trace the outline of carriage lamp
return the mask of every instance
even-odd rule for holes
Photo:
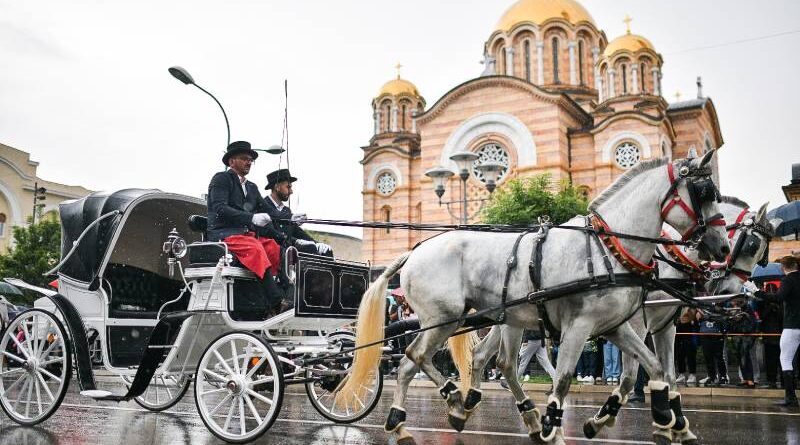
[[[178,259],[182,258],[186,255],[188,248],[184,239],[179,234],[175,227],[168,233],[167,241],[163,243],[162,251],[170,256]]]
[[[440,166],[426,170],[425,175],[432,179],[434,186],[434,191],[438,197],[440,206],[445,204],[450,215],[454,218],[458,218],[461,224],[466,224],[480,212],[488,198],[467,199],[467,180],[469,179],[471,166],[483,174],[486,189],[491,193],[495,190],[497,181],[504,168],[503,164],[493,161],[487,161],[474,165],[479,158],[477,154],[465,151],[455,153],[449,157],[456,165],[461,183],[461,195],[459,200],[443,202],[442,198],[445,192],[445,185],[455,173],[446,167]],[[467,209],[468,202],[479,202],[480,206],[475,213],[469,215]],[[462,208],[459,214],[455,214],[450,206],[458,202]]]
[[[168,72],[174,77],[186,85],[192,85],[194,86],[208,95],[215,101],[222,111],[225,120],[227,131],[227,142],[225,147],[230,146],[230,128],[228,119],[225,111],[221,104],[213,94],[196,84],[192,76],[188,72],[187,70],[179,66],[173,66],[168,69]]]

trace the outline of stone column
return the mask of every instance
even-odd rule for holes
[[[505,69],[506,73],[505,74],[509,76],[514,76],[514,54],[515,52],[513,47],[505,47],[506,59],[506,64]]]
[[[592,52],[593,68],[593,74],[595,82],[595,87],[598,91],[602,91],[602,78],[601,78],[598,65],[599,59],[600,47],[595,47],[590,51]]]
[[[544,42],[540,40],[536,40],[537,60],[537,80],[539,85],[544,85],[544,71],[543,54]]]
[[[398,109],[397,105],[392,105],[391,112],[391,131],[393,132],[397,132],[398,130]]]
[[[568,44],[569,55],[570,73],[570,85],[577,85],[578,83],[577,67],[576,60],[576,53],[577,41],[569,41]]]
[[[638,82],[639,84],[638,65],[633,63],[631,65],[631,80],[632,94],[637,94],[640,92]]]
[[[651,70],[653,81],[653,91],[654,95],[661,95],[660,75],[660,71],[658,67],[653,67]]]
[[[612,98],[616,96],[615,89],[615,70],[611,67],[608,71],[609,80],[607,81],[609,82],[608,89],[608,98]]]
[[[602,103],[605,99],[604,85],[603,78],[599,76],[598,75],[596,83],[596,87],[598,91],[598,101]]]

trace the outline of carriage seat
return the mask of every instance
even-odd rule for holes
[[[188,254],[189,267],[215,267],[220,258],[224,254],[224,250],[219,245],[208,245],[204,246],[196,246],[189,249]],[[190,230],[197,233],[201,233],[203,242],[207,239],[206,231],[208,226],[208,220],[206,216],[202,215],[190,215],[187,222]],[[242,267],[235,254],[231,266]]]

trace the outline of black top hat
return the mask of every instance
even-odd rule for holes
[[[298,179],[296,177],[292,177],[288,169],[280,169],[267,174],[267,180],[268,182],[265,188],[266,190],[270,190],[275,184],[286,181],[294,182]]]
[[[243,153],[249,154],[254,161],[258,157],[258,153],[251,148],[251,143],[244,141],[234,141],[227,147],[227,151],[222,159],[223,164],[228,165],[228,161],[231,156]]]

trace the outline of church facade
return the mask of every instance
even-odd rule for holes
[[[587,10],[575,0],[519,0],[503,14],[484,45],[484,72],[478,77],[457,85],[429,106],[414,84],[398,76],[385,84],[373,100],[374,135],[363,149],[363,220],[372,221],[458,224],[461,204],[440,205],[431,179],[424,172],[441,166],[457,172],[450,155],[468,150],[479,156],[476,164],[492,160],[504,165],[497,184],[500,188],[506,180],[548,173],[554,181],[569,181],[591,198],[612,183],[616,177],[643,160],[660,157],[677,158],[721,147],[723,142],[713,101],[703,96],[699,81],[697,98],[669,103],[661,93],[663,59],[649,40],[630,31],[609,41]],[[431,233],[398,229],[365,229],[362,249],[363,259],[382,267]],[[488,197],[482,174],[473,168],[467,183],[469,214],[477,214],[481,198]],[[459,201],[461,182],[456,174],[448,181],[443,201]]]

